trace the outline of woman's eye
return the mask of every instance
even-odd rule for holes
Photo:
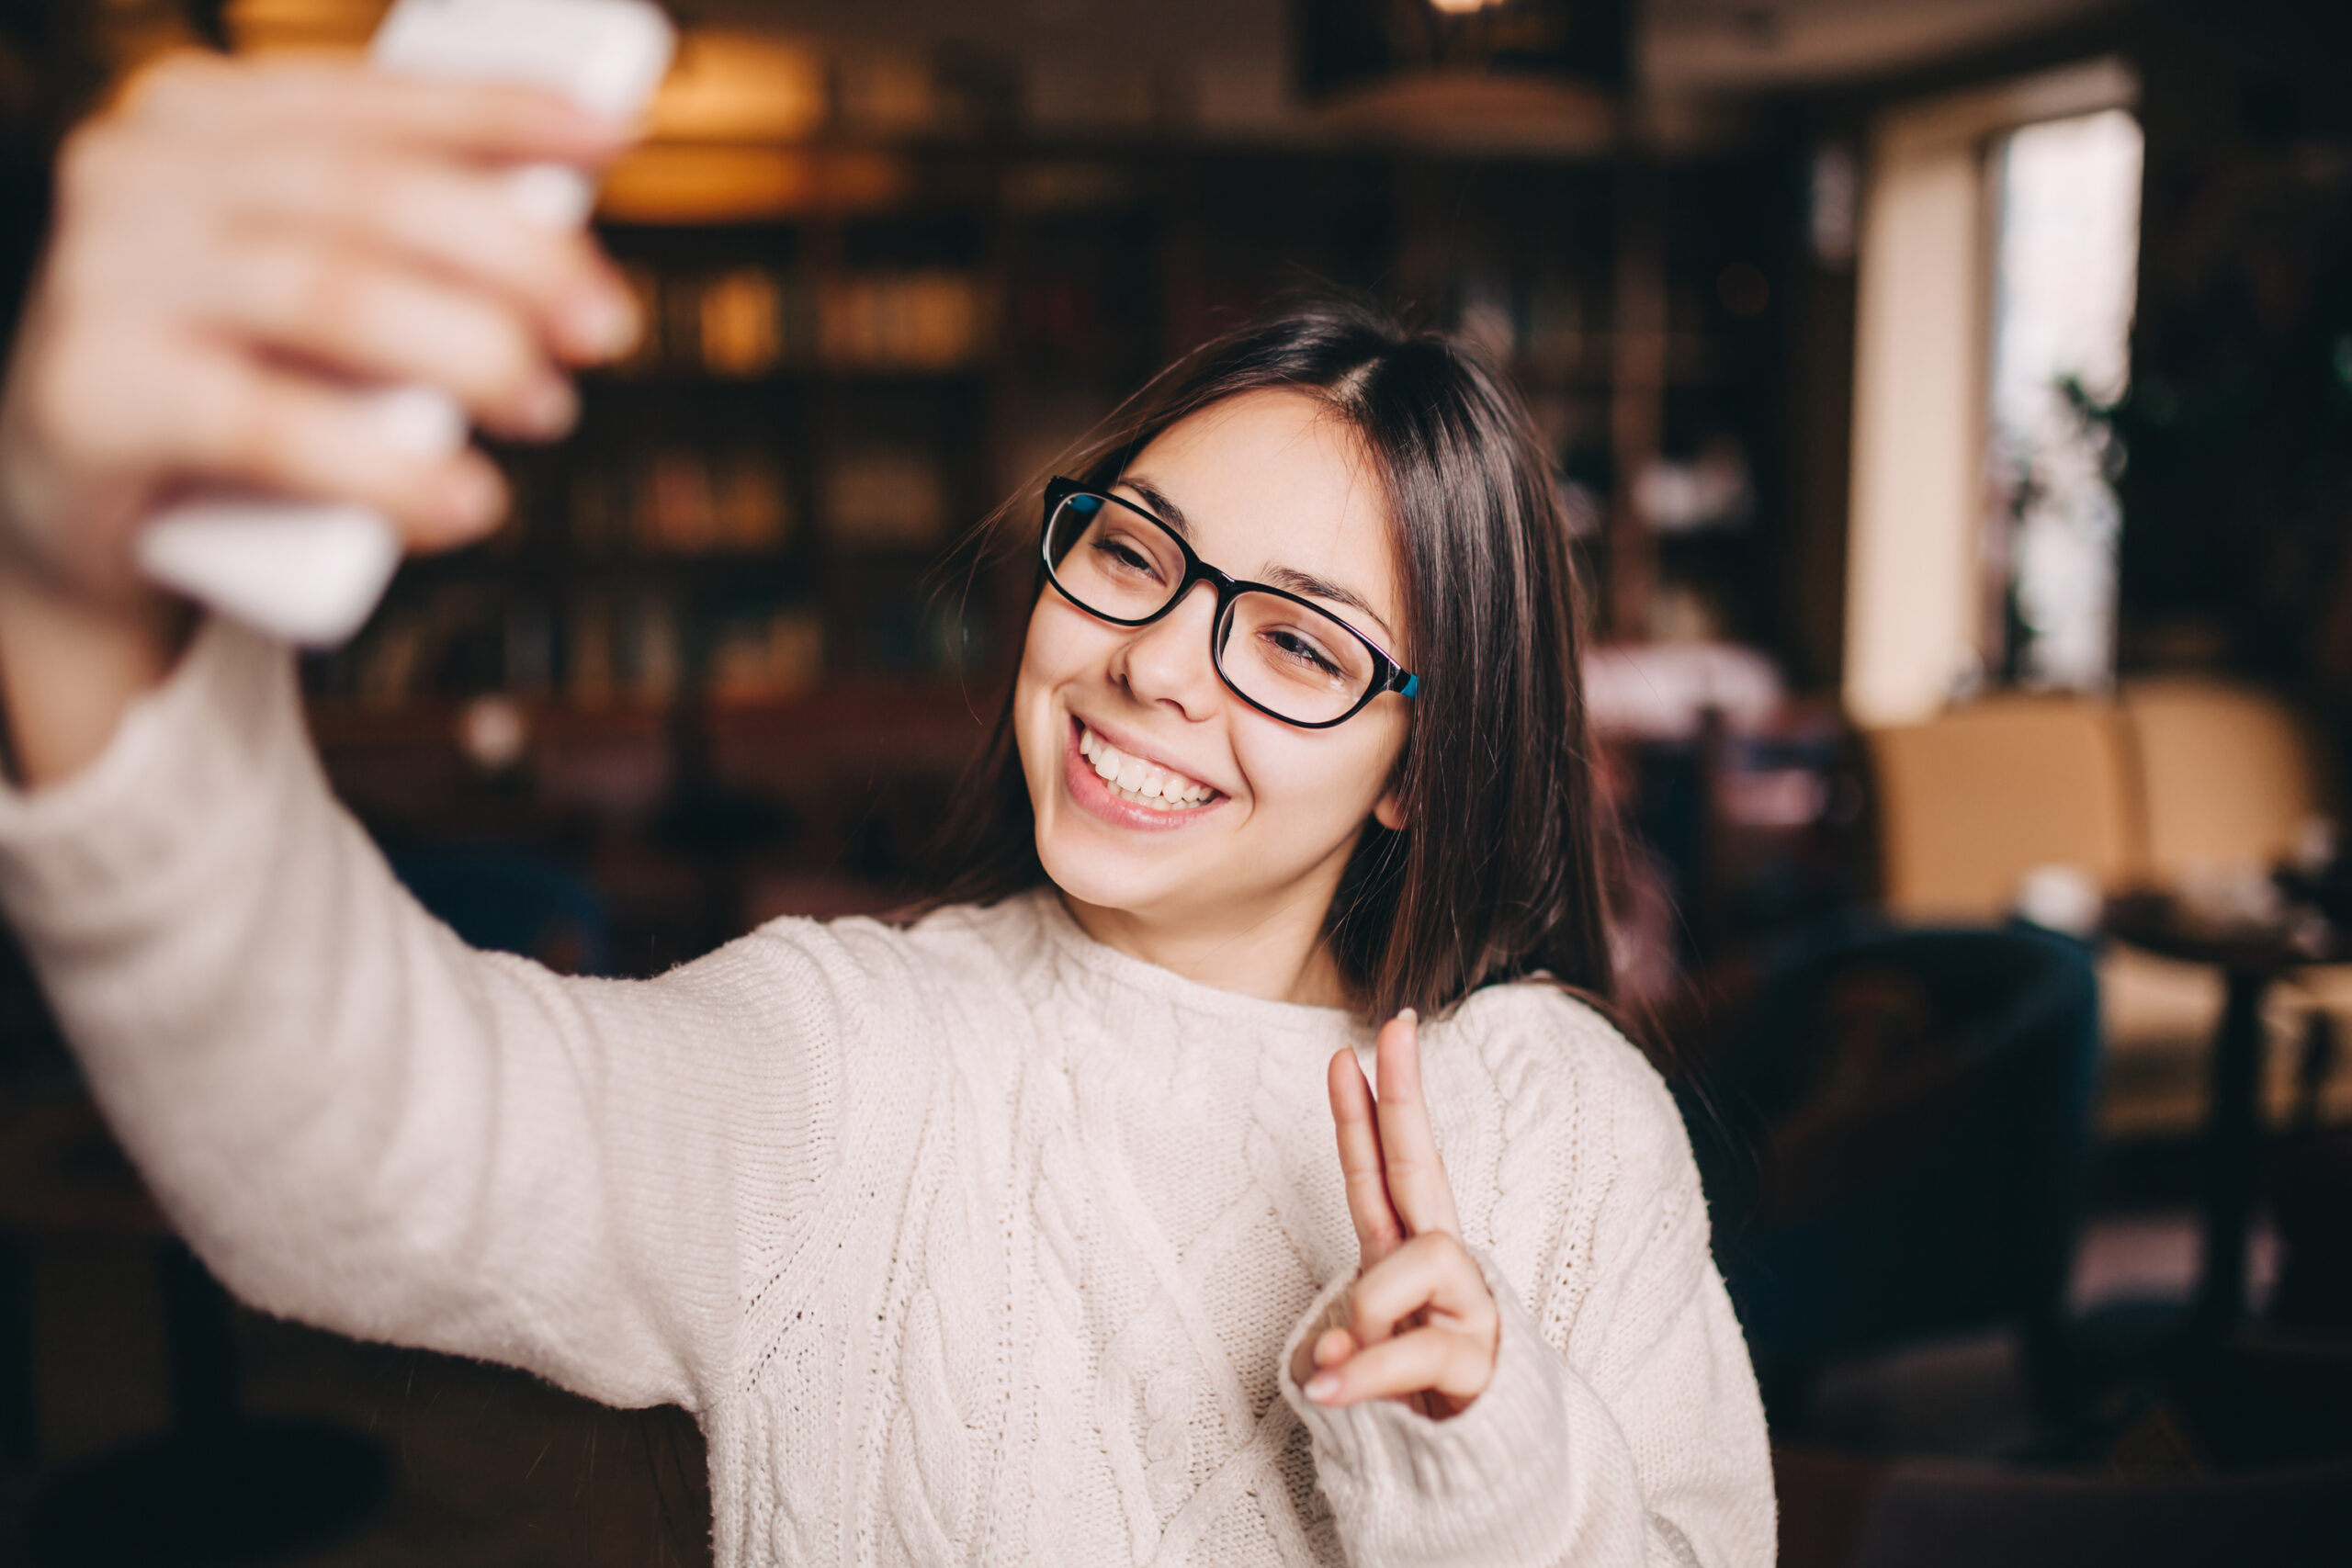
[[[1114,570],[1156,574],[1156,564],[1149,557],[1128,542],[1115,537],[1106,537],[1097,541],[1093,547],[1094,552],[1104,566]]]
[[[1328,678],[1335,679],[1341,673],[1337,664],[1312,638],[1294,628],[1273,627],[1261,634],[1264,640],[1282,660]]]

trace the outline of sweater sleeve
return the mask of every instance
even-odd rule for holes
[[[1775,1557],[1775,1508],[1762,1410],[1740,1332],[1710,1253],[1704,1206],[1683,1131],[1663,1089],[1622,1099],[1610,1109],[1620,1152],[1595,1219],[1557,1253],[1582,1259],[1532,1301],[1485,1255],[1478,1259],[1501,1315],[1497,1363],[1488,1389],[1462,1415],[1436,1422],[1391,1401],[1331,1409],[1308,1401],[1289,1373],[1298,1346],[1352,1280],[1335,1280],[1303,1318],[1280,1360],[1282,1390],[1313,1438],[1318,1477],[1352,1568],[1567,1568],[1567,1564],[1648,1564],[1694,1568],[1758,1568]]]
[[[331,793],[304,734],[290,658],[238,628],[211,623],[165,685],[133,707],[103,756],[69,782],[30,794],[0,790],[0,893],[104,1112],[173,1224],[230,1289],[257,1307],[345,1333],[508,1362],[610,1404],[704,1405],[716,1395],[736,1316],[744,1224],[767,1224],[774,1249],[817,1207],[837,1158],[847,1037],[859,1032],[880,987],[858,955],[824,928],[787,921],[651,983],[561,979],[525,959],[473,952],[414,902]]]

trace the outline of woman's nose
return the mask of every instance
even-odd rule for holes
[[[1114,659],[1112,672],[1139,702],[1171,703],[1190,719],[1204,716],[1218,699],[1218,682],[1210,655],[1210,637],[1218,603],[1212,584],[1197,581],[1178,605],[1160,619],[1132,632]]]

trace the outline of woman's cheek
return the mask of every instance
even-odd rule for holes
[[[1249,781],[1257,815],[1283,838],[1300,846],[1334,844],[1352,834],[1369,814],[1377,791],[1361,788],[1361,761],[1334,731],[1283,732],[1261,738],[1265,744],[1236,750],[1243,774]]]

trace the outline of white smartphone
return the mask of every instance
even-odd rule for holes
[[[346,640],[366,620],[398,567],[401,547],[388,519],[361,507],[223,492],[198,496],[175,505],[144,525],[134,546],[140,567],[151,579],[284,641],[328,648]],[[668,69],[676,40],[667,16],[649,0],[397,0],[374,36],[369,59],[377,69],[451,77],[510,81],[548,87],[605,116],[627,119],[641,111]],[[388,439],[424,456],[454,453],[467,438],[467,423],[457,403],[436,389],[387,388],[373,400]],[[584,222],[594,199],[591,183],[574,169],[550,165],[517,167],[513,180],[517,201],[548,222]]]

